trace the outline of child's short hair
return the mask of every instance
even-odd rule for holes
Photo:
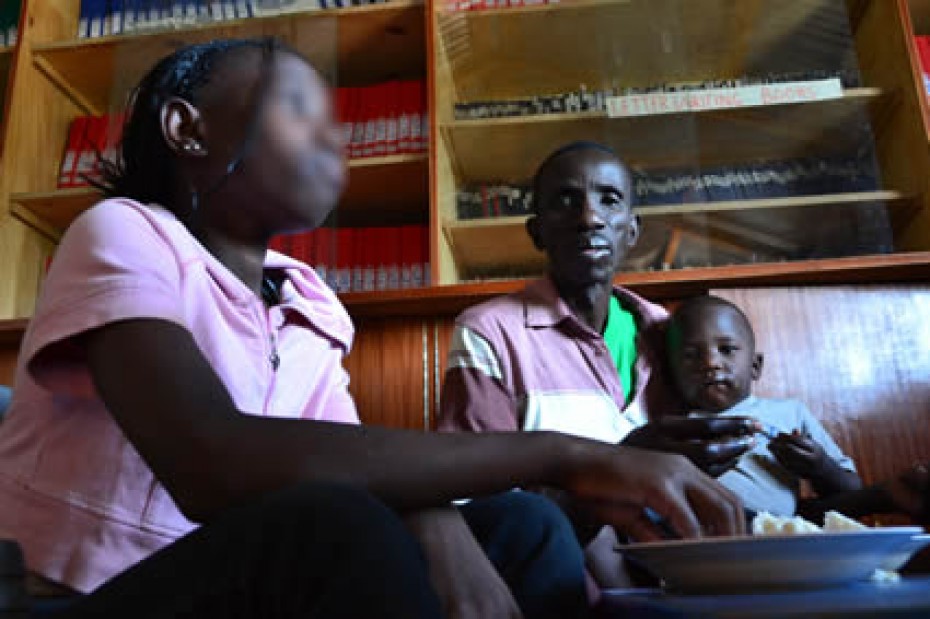
[[[744,312],[735,304],[725,299],[711,295],[702,295],[689,298],[684,301],[675,309],[670,318],[667,331],[670,335],[676,328],[680,327],[682,322],[699,311],[711,308],[723,308],[731,310],[741,319],[751,340],[751,344],[755,346],[755,335],[751,322]]]

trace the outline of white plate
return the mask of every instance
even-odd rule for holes
[[[680,591],[741,591],[759,589],[815,588],[870,578],[875,569],[901,565],[915,552],[930,543],[930,535],[923,535],[923,530],[917,527],[889,527],[862,531],[782,536],[736,537],[696,540],[679,540],[627,545],[621,549],[624,555],[640,563],[661,579],[666,587]]]

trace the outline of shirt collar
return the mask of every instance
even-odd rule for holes
[[[567,304],[560,296],[551,278],[547,276],[529,284],[524,290],[524,303],[525,325],[529,328],[550,328],[568,320],[590,332],[592,331],[576,317]],[[632,313],[636,321],[638,330],[645,332],[666,321],[669,313],[661,306],[650,302],[640,296],[620,286],[613,286],[613,293],[618,299],[623,307]]]
[[[305,264],[270,249],[266,254],[265,269],[272,270],[281,270],[287,275],[281,286],[282,308],[297,312],[315,328],[335,340],[348,352],[351,347],[354,331],[350,317],[344,307],[335,294],[313,269]]]

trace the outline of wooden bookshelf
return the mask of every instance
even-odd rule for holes
[[[777,3],[764,0],[706,0],[686,2],[675,0],[562,0],[556,4],[472,11],[450,11],[438,8],[437,31],[447,55],[458,101],[508,98],[577,90],[582,83],[593,89],[612,86],[620,78],[623,86],[649,86],[665,82],[695,81],[807,70],[813,67],[834,65],[850,52],[850,38],[834,36],[849,25],[843,4],[829,0],[785,0]]]
[[[428,157],[424,154],[405,154],[349,160],[350,179],[349,186],[336,212],[334,222],[341,226],[390,225],[425,221],[428,211]],[[18,218],[53,240],[59,240],[64,231],[77,216],[100,199],[100,193],[92,188],[74,188],[51,191],[15,194],[11,196],[11,211]]]
[[[856,193],[750,200],[740,200],[695,204],[648,206],[635,209],[641,219],[643,236],[631,256],[631,263],[658,263],[672,232],[677,229],[706,240],[711,249],[717,244],[730,253],[736,251],[783,259],[814,245],[823,234],[829,234],[829,225],[811,226],[812,216],[821,222],[841,220],[845,209],[861,204],[887,204],[896,227],[904,227],[920,206],[915,198],[892,190]],[[454,221],[446,223],[444,231],[463,277],[493,274],[525,275],[541,273],[545,265],[545,255],[534,248],[525,230],[525,216]]]
[[[196,25],[183,29],[73,40],[36,45],[33,49],[35,65],[87,114],[101,114],[123,101],[127,92],[155,62],[181,45],[227,37],[279,37],[307,55],[317,68],[333,81],[345,86],[365,85],[395,78],[421,78],[425,73],[425,37],[422,0],[391,0],[384,3],[336,9],[329,9]]]
[[[870,137],[868,130],[870,107],[881,104],[882,92],[874,87],[846,90],[842,98],[802,103],[609,119],[604,112],[568,113],[452,121],[441,128],[461,182],[485,182],[491,179],[522,183],[531,177],[540,157],[568,141],[589,140],[610,144],[631,166],[647,168],[734,163],[764,159],[783,159],[848,152]]]
[[[2,105],[6,90],[8,81],[8,77],[12,61],[14,47],[0,47],[0,110],[2,110]]]

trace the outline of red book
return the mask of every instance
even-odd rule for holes
[[[331,230],[322,226],[314,231],[314,242],[312,258],[312,266],[322,280],[326,281],[329,285],[330,258]]]
[[[88,182],[87,178],[92,176],[96,161],[96,153],[94,148],[95,136],[100,130],[100,123],[98,118],[94,117],[86,117],[79,136],[73,186],[86,186]]]
[[[384,234],[385,246],[384,259],[386,267],[386,289],[393,290],[401,287],[401,240],[400,227],[389,227],[383,228]]]
[[[86,117],[79,117],[72,120],[69,130],[68,137],[60,170],[58,188],[75,187],[76,170],[82,136],[87,119]]]
[[[355,230],[351,228],[341,228],[336,231],[337,236],[336,255],[336,291],[340,293],[348,292],[351,288],[352,278],[352,268],[355,240]]]
[[[397,153],[407,153],[411,152],[411,138],[412,126],[410,114],[410,98],[408,82],[404,81],[397,82],[398,116]]]
[[[360,157],[369,157],[373,155],[376,135],[377,114],[377,107],[375,98],[375,94],[372,87],[365,87],[362,91],[363,105],[363,111],[364,135],[361,147]]]
[[[399,118],[402,114],[400,96],[400,84],[396,79],[386,84],[387,120],[385,147],[385,154],[390,155],[397,154],[399,152]]]
[[[401,288],[410,288],[414,287],[417,280],[415,273],[417,270],[416,265],[419,255],[417,230],[416,226],[404,226],[400,228],[401,248]]]
[[[406,90],[406,107],[410,125],[410,135],[406,152],[411,153],[418,152],[421,141],[422,127],[419,116],[418,91],[417,82],[413,81],[408,81],[405,86]]]
[[[429,286],[431,281],[430,270],[430,248],[429,225],[422,225],[417,228],[419,228],[419,244],[418,261],[421,271],[421,286]]]
[[[284,241],[285,237],[284,235],[279,235],[272,238],[269,243],[268,249],[279,253],[286,253],[285,249],[285,245]]]
[[[350,117],[349,102],[349,89],[345,87],[336,87],[335,102],[337,117],[343,129],[343,138],[344,144],[348,146],[351,142],[352,130],[352,125]]]
[[[309,232],[303,232],[292,236],[292,257],[307,264],[311,241]]]
[[[350,88],[349,98],[353,131],[349,147],[349,156],[353,158],[357,158],[361,156],[364,140],[365,129],[364,114],[364,92],[362,88]]]
[[[121,140],[125,116],[124,112],[105,116],[105,129],[106,129],[104,142],[103,157],[107,162],[116,162],[118,155],[118,150]]]
[[[417,104],[418,116],[421,124],[420,139],[418,145],[417,152],[427,152],[429,148],[430,122],[427,106],[426,89],[425,81],[421,80],[417,82]]]
[[[390,104],[388,99],[389,89],[389,83],[382,83],[371,87],[374,103],[375,132],[372,150],[372,154],[376,156],[384,156],[387,151],[387,130],[388,118],[390,111]]]

